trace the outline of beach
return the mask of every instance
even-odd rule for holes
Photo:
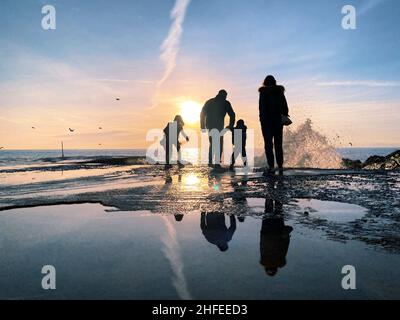
[[[54,313],[83,313],[63,304],[95,300],[89,311],[114,316],[123,310],[117,300],[129,300],[122,303],[133,316],[182,318],[224,316],[254,318],[275,308],[281,315],[288,310],[316,315],[307,300],[365,300],[368,306],[347,306],[355,312],[375,307],[367,301],[400,299],[400,75],[398,28],[400,1],[361,0],[346,4],[341,1],[284,1],[266,0],[242,1],[143,0],[91,1],[1,1],[0,124],[0,301],[11,301],[12,314],[22,309],[32,314],[33,308],[15,308],[14,300],[39,302],[40,314],[50,311],[47,301],[56,300]],[[349,314],[343,304],[325,309],[330,313]],[[300,300],[293,309],[283,300]]]
[[[400,261],[400,204],[398,196],[400,189],[400,172],[395,170],[305,169],[297,168],[287,169],[282,176],[263,176],[262,169],[231,172],[189,165],[182,169],[174,168],[166,171],[162,165],[147,165],[141,156],[113,156],[106,158],[50,159],[0,168],[0,229],[2,248],[0,276],[0,296],[4,299],[118,299],[276,299],[280,298],[299,299],[393,299],[399,297],[400,275],[395,267]],[[57,269],[58,288],[52,292],[44,292],[40,286],[41,277],[40,270],[43,265],[54,265]],[[352,264],[358,271],[358,290],[345,291],[341,288],[342,268]],[[265,237],[265,230],[281,223],[283,230],[293,230],[277,238]],[[268,256],[267,248],[281,248]],[[277,273],[271,277],[271,267]]]

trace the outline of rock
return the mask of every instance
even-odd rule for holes
[[[395,168],[400,168],[400,150],[397,151],[391,154],[386,157],[385,165],[385,169],[388,170],[397,169]]]
[[[383,165],[385,161],[385,157],[381,156],[377,156],[375,155],[370,157],[363,163],[362,167],[365,169],[371,170],[375,170],[382,169]]]
[[[342,164],[345,168],[350,169],[361,169],[363,164],[362,163],[360,160],[355,160],[347,159],[343,158],[342,160]]]
[[[355,169],[378,170],[392,170],[400,168],[400,149],[391,154],[384,156],[379,156],[375,155],[370,157],[363,163],[359,160],[354,160],[343,158],[342,161],[342,165],[347,169]]]
[[[378,170],[380,169],[391,170],[400,168],[400,150],[398,150],[385,157],[379,156],[373,156],[368,158],[364,163],[362,167],[365,169],[370,170]]]

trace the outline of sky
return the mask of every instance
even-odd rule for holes
[[[192,100],[202,104],[221,89],[225,89],[238,117],[245,120],[249,128],[255,129],[256,147],[262,145],[258,118],[258,88],[267,74],[273,74],[285,88],[294,127],[311,118],[316,129],[324,134],[340,146],[395,146],[400,146],[400,43],[399,30],[400,2],[396,0],[190,0],[2,0],[0,6],[0,146],[9,149],[58,149],[61,140],[70,149],[123,148],[144,148],[150,144],[145,138],[149,129],[162,128],[180,112],[180,102]],[[342,6],[352,4],[357,9],[357,30],[342,29]],[[56,7],[56,30],[44,30],[41,26],[43,5]]]

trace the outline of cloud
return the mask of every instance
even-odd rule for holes
[[[359,80],[361,81],[353,80],[347,80],[345,81],[340,81],[320,82],[316,84],[319,86],[333,87],[344,86],[354,86],[373,87],[400,87],[400,82],[396,81],[386,81],[364,80]]]
[[[387,1],[388,0],[367,0],[363,6],[361,6],[358,12],[359,15],[362,15],[367,13],[373,9],[374,8],[383,3]]]
[[[132,82],[140,84],[153,84],[154,82],[150,80],[141,80],[125,79],[121,79],[103,78],[99,78],[97,79],[91,79],[94,81],[102,82],[119,83],[127,83]]]
[[[169,77],[173,71],[176,65],[176,60],[179,50],[181,37],[183,30],[183,24],[185,17],[188,5],[190,4],[190,0],[176,0],[174,7],[171,12],[172,23],[167,37],[164,41],[161,47],[161,53],[160,58],[165,64],[165,69],[164,73],[162,77],[158,83],[158,87],[162,85]]]

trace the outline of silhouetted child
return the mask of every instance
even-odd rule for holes
[[[236,159],[240,154],[242,157],[242,161],[243,159],[244,166],[247,166],[246,144],[247,136],[247,127],[244,122],[244,120],[238,120],[236,125],[237,126],[233,128],[232,137],[232,143],[234,147],[231,161],[230,170],[233,170],[235,163]]]
[[[176,147],[178,155],[178,167],[183,167],[184,166],[182,162],[181,153],[181,145],[179,139],[180,134],[189,142],[189,138],[186,134],[183,129],[184,125],[185,125],[181,116],[176,115],[173,122],[168,123],[168,124],[163,131],[165,135],[161,142],[164,147],[166,151],[166,168],[171,168],[170,161],[170,156],[172,153],[172,146]]]

